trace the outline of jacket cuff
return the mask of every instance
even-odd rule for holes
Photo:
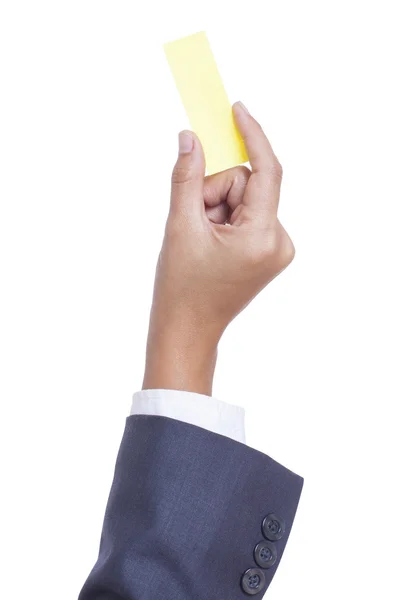
[[[150,389],[137,392],[133,395],[131,411],[131,415],[139,414],[168,417],[206,429],[210,431],[230,438],[245,444],[244,409],[209,396],[191,392],[177,390],[157,389]]]

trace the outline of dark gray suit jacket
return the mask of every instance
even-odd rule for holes
[[[155,416],[136,415],[128,417],[116,465],[115,474],[106,511],[98,559],[81,592],[78,600],[243,600],[251,596],[262,598],[277,569],[292,526],[303,483],[303,479],[260,452],[228,438],[170,418]]]

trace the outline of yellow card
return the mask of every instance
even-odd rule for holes
[[[202,143],[204,149],[208,174],[215,173],[248,161],[247,155],[243,141],[235,125],[231,105],[224,87],[208,40],[204,31],[164,44],[164,50],[193,131],[197,134]]]

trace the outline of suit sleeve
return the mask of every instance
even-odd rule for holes
[[[262,598],[277,570],[293,523],[303,483],[303,479],[267,456],[241,443],[199,427],[166,417],[141,415],[128,417],[116,465],[114,478],[106,510],[98,559],[79,596],[79,600],[243,600],[252,596]]]

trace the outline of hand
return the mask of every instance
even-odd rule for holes
[[[179,157],[173,171],[170,210],[157,268],[150,324],[144,387],[168,387],[210,393],[218,342],[227,325],[265,286],[291,262],[294,256],[294,246],[277,217],[282,171],[281,167],[261,127],[239,102],[232,106],[237,125],[246,146],[252,171],[244,167],[237,167],[205,178],[205,161],[200,141],[193,132],[181,132]]]

